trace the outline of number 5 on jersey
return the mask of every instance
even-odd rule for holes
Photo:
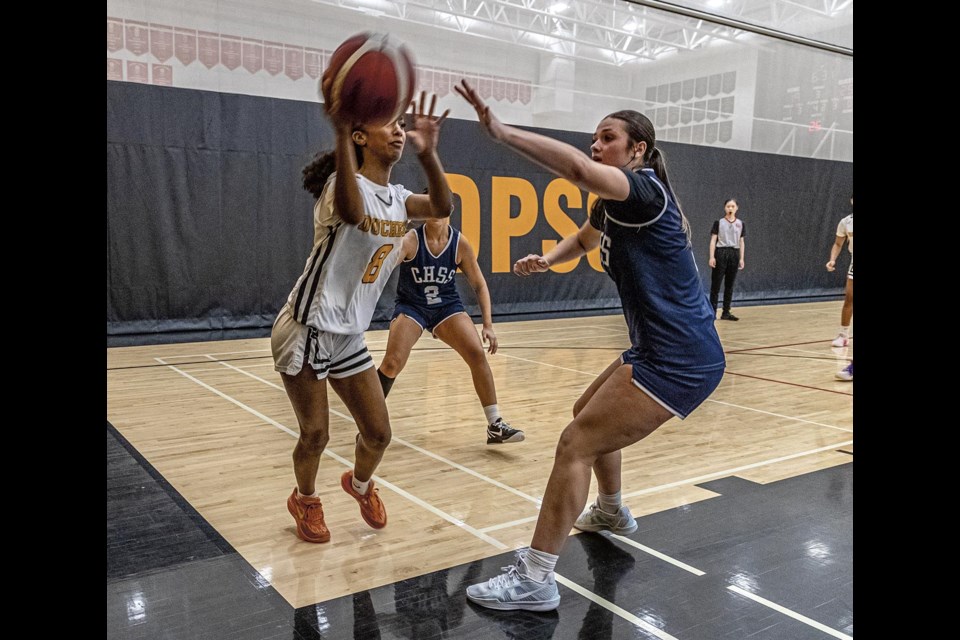
[[[383,262],[394,248],[394,244],[385,244],[378,248],[374,253],[370,261],[367,265],[362,279],[362,283],[373,283],[379,275]]]
[[[603,266],[609,268],[611,239],[604,233],[601,237],[600,247],[601,263]]]

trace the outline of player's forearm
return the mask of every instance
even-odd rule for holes
[[[481,310],[482,318],[482,323],[485,328],[492,328],[493,324],[492,319],[492,305],[488,287],[485,282],[481,286],[475,289],[475,293]]]
[[[550,265],[561,264],[576,259],[585,254],[591,247],[585,247],[580,238],[579,230],[577,233],[567,237],[560,241],[553,249],[543,256],[544,260]]]
[[[347,131],[343,130],[337,133],[336,156],[336,168],[337,174],[334,186],[334,205],[339,217],[349,224],[356,225],[362,221],[365,213],[363,202],[357,183],[356,174],[358,170],[352,139]]]
[[[453,207],[452,193],[447,182],[442,164],[436,150],[432,150],[417,154],[428,180],[428,192],[433,213],[436,218],[446,218],[452,213]]]

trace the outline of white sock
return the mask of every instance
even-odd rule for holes
[[[839,331],[839,335],[841,335],[844,337],[848,337],[849,333],[849,326],[841,326]]]
[[[297,492],[298,496],[302,498],[308,497],[309,498],[319,498],[319,491],[317,490],[312,494],[309,495],[301,493],[298,487]]]
[[[613,494],[603,494],[598,492],[597,503],[602,511],[609,514],[617,514],[622,504],[621,492],[619,491]]]
[[[488,425],[490,425],[494,423],[501,417],[498,404],[491,404],[493,405],[484,406],[483,410],[485,414]]]
[[[365,495],[367,492],[369,486],[370,480],[361,482],[357,480],[356,476],[352,476],[352,486],[355,491],[361,495]]]
[[[547,579],[548,575],[554,571],[559,556],[551,554],[531,548],[524,552],[523,557],[520,563],[520,573],[533,580],[539,582],[543,582]]]

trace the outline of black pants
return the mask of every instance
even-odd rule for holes
[[[729,313],[731,305],[734,282],[739,268],[740,252],[738,248],[728,247],[715,248],[716,265],[712,271],[710,301],[713,309],[717,309],[719,292],[721,283],[725,281],[724,291],[723,312]]]

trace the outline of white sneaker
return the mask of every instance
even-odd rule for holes
[[[848,366],[836,373],[835,376],[838,380],[849,381],[853,381],[853,363],[851,362]]]
[[[517,564],[502,568],[503,573],[483,583],[470,586],[466,589],[467,599],[479,605],[490,609],[503,610],[552,611],[558,607],[560,598],[553,571],[550,573],[544,582],[538,582],[520,573]]]
[[[639,526],[626,505],[622,505],[616,514],[609,514],[601,510],[597,502],[594,502],[577,520],[573,526],[580,531],[594,532],[604,530],[608,530],[616,534],[626,534],[635,532]]]
[[[832,342],[832,347],[844,347],[848,345],[848,339],[844,334],[839,334]]]

